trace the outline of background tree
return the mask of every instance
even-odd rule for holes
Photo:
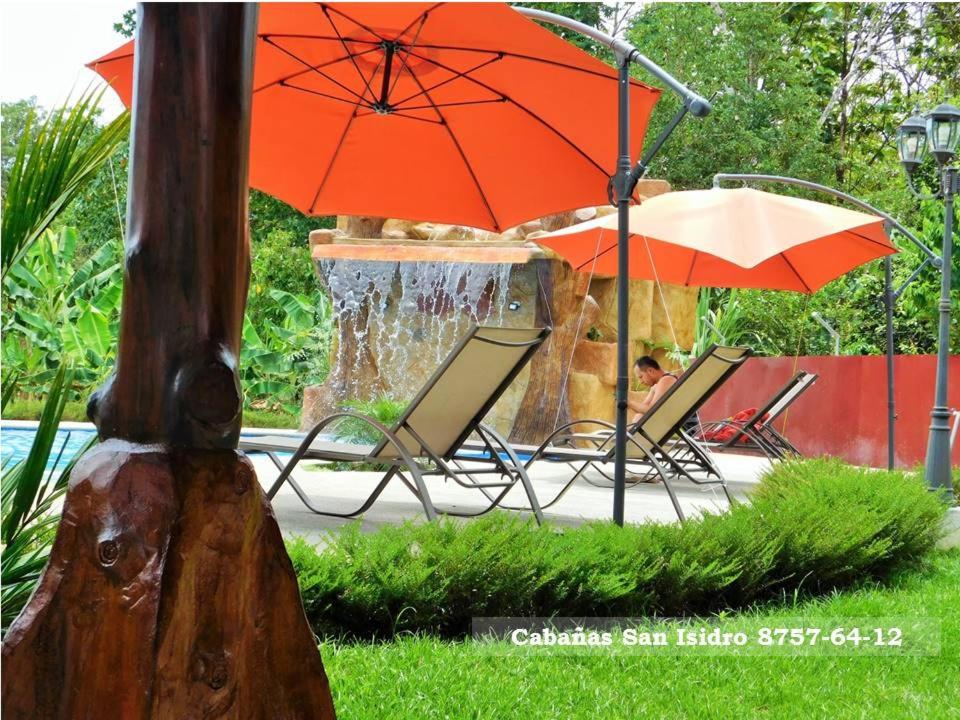
[[[35,138],[38,128],[43,124],[45,113],[42,108],[38,107],[36,97],[32,96],[25,99],[2,103],[2,123],[0,123],[0,167],[3,171],[0,175],[0,195],[5,195],[8,176],[15,160],[18,145],[25,130],[30,126],[32,138]]]
[[[683,4],[664,3],[647,6],[635,18],[628,38],[643,51],[700,92],[714,98],[714,113],[702,121],[683,123],[656,160],[650,174],[668,179],[677,189],[708,187],[715,172],[751,172],[790,175],[837,187],[879,206],[930,238],[929,244],[938,248],[943,225],[934,208],[923,210],[902,183],[894,145],[897,127],[914,105],[929,106],[956,96],[960,79],[960,7],[955,4],[894,3],[861,5],[841,3]],[[748,291],[739,294],[740,320],[761,351],[770,354],[831,353],[831,339],[809,314],[816,310],[840,329],[844,353],[883,353],[882,263],[872,263],[834,282],[810,298],[783,293]],[[936,317],[921,308],[935,308],[939,294],[937,273],[929,266],[896,306],[895,319],[898,352],[931,352],[936,344]],[[923,259],[904,241],[904,252],[893,261],[896,283],[902,283]],[[677,99],[665,93],[650,123],[649,141],[677,109]],[[711,295],[715,311],[727,303],[728,292]],[[952,335],[951,346],[960,351],[960,328]],[[774,187],[775,192],[807,194],[782,187]],[[822,195],[806,194],[813,199],[832,202]],[[953,274],[960,272],[960,257]]]
[[[817,126],[820,100],[799,59],[784,43],[790,32],[778,4],[652,4],[637,15],[627,37],[639,49],[713,102],[714,110],[706,119],[683,122],[654,161],[648,175],[667,179],[676,189],[706,188],[715,172],[773,172],[829,182],[837,158]],[[679,108],[679,98],[665,91],[652,118],[647,140],[651,140]]]

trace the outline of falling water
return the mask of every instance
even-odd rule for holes
[[[376,361],[379,376],[385,386],[395,390],[398,395],[410,395],[422,381],[422,368],[437,366],[471,324],[503,325],[512,265],[438,262],[399,262],[340,260],[322,260],[319,267],[330,292],[342,339],[353,334],[355,348],[370,350]],[[363,362],[368,353],[355,353],[353,358],[345,357],[346,341],[338,344],[338,356],[332,366],[341,372],[346,362]],[[368,395],[365,388],[345,387],[351,397],[362,398]]]

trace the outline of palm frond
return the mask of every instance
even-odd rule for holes
[[[60,367],[51,386],[28,457],[4,473],[0,484],[2,488],[2,537],[5,544],[11,544],[33,514],[38,498],[42,499],[44,481],[48,478],[47,467],[66,400],[73,373],[64,366]]]
[[[2,381],[2,400],[0,400],[0,414],[4,411],[9,401],[16,392],[19,373],[14,371],[10,371],[3,376]]]
[[[72,107],[66,105],[50,113],[41,125],[35,136],[31,131],[33,117],[29,120],[18,145],[9,178],[3,204],[2,230],[2,278],[18,262],[32,245],[95,175],[129,133],[129,113],[125,112],[99,131],[95,125],[103,89],[86,91]]]

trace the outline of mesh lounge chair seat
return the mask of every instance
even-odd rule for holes
[[[729,419],[705,423],[699,430],[697,437],[698,441],[715,451],[746,451],[760,452],[771,460],[783,459],[789,456],[797,456],[801,454],[787,438],[773,427],[773,423],[816,382],[819,376],[801,370],[795,375],[761,407],[750,421],[738,422]],[[719,442],[712,442],[703,438],[708,433],[715,432],[729,427],[735,430],[734,434],[726,440]]]
[[[394,477],[402,481],[420,501],[429,520],[436,519],[438,511],[430,499],[424,477],[438,474],[464,487],[481,491],[489,505],[477,513],[447,511],[447,514],[467,516],[481,514],[494,508],[518,482],[522,485],[534,516],[542,523],[542,513],[525,468],[509,444],[493,430],[480,422],[550,333],[549,329],[473,327],[457,344],[391,428],[355,412],[337,412],[321,420],[305,436],[279,436],[241,437],[240,450],[267,453],[281,473],[266,494],[271,500],[286,481],[309,510],[317,514],[339,517],[352,517],[367,511]],[[292,476],[293,469],[304,459],[372,464],[383,467],[385,474],[366,500],[357,509],[342,514],[317,505]],[[356,418],[377,429],[383,437],[376,445],[358,445],[329,441],[317,436],[334,422],[347,417]],[[470,435],[480,439],[474,443],[483,452],[457,457]],[[293,457],[284,464],[277,453],[293,452]],[[483,475],[494,475],[494,480],[482,480]]]
[[[683,477],[697,484],[720,484],[727,498],[731,502],[724,478],[707,451],[683,429],[684,423],[750,356],[750,348],[713,345],[705,351],[640,419],[628,429],[627,461],[628,468],[645,476],[650,474],[662,480],[678,517],[683,520],[684,514],[670,482],[671,478]],[[537,461],[565,462],[575,468],[575,473],[552,499],[540,506],[546,509],[559,501],[574,483],[590,468],[608,466],[615,461],[615,442],[612,423],[598,420],[578,420],[560,427],[539,446],[514,445],[512,449],[521,454],[530,454],[530,459],[524,464],[528,468]],[[598,433],[581,433],[578,428],[590,424],[602,427]],[[578,447],[573,440],[590,441],[591,447]],[[699,478],[692,473],[703,472]]]

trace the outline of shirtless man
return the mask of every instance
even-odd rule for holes
[[[631,391],[628,395],[628,407],[636,413],[633,417],[631,422],[636,423],[644,413],[648,411],[667,390],[671,386],[677,381],[676,375],[663,371],[658,362],[650,356],[641,356],[635,362],[633,368],[635,376],[645,385],[651,389],[645,393],[640,393]]]

